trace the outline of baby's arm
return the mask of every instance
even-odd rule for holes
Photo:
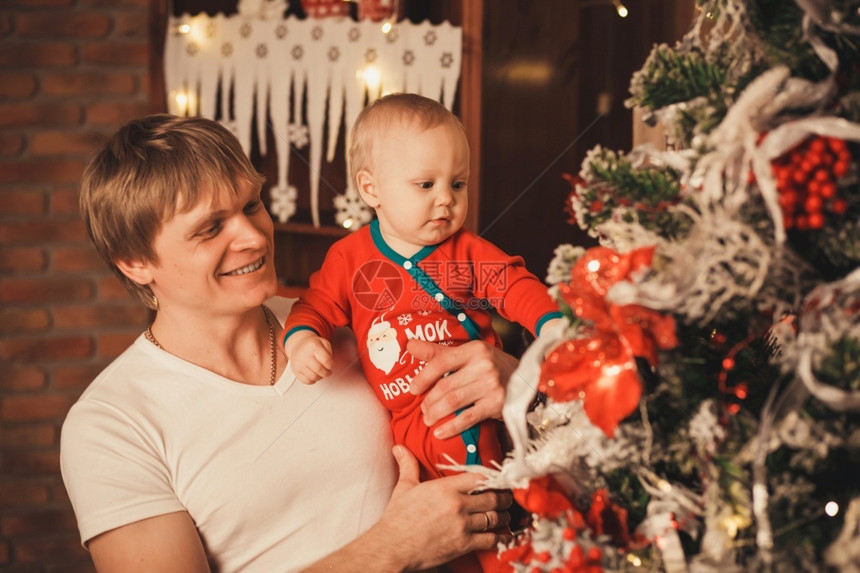
[[[544,333],[552,332],[556,329],[560,327],[562,320],[561,318],[551,318],[544,321],[540,326],[539,332],[536,334],[540,335]]]
[[[343,255],[352,251],[347,242],[350,236],[335,243],[328,252],[320,269],[311,275],[308,288],[299,300],[294,303],[286,320],[281,334],[286,354],[293,372],[302,383],[311,384],[330,374],[333,368],[332,348],[330,342],[335,327],[344,326],[349,323],[349,297],[351,290],[350,270],[354,265]]]
[[[523,257],[509,255],[491,242],[471,234],[464,234],[461,238],[467,260],[474,261],[474,265],[477,270],[473,287],[473,295],[488,300],[505,319],[519,323],[537,337],[546,325],[554,327],[562,317],[558,304],[548,293],[548,287],[526,268]]]
[[[305,384],[312,384],[331,374],[333,367],[332,349],[330,341],[309,330],[300,330],[289,336],[285,342],[285,352],[293,372],[300,381]]]

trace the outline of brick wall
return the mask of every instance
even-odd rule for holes
[[[92,571],[86,552],[80,548],[74,518],[59,474],[59,432],[66,412],[90,380],[140,332],[148,317],[146,311],[128,297],[91,248],[77,212],[77,184],[88,154],[125,120],[149,112],[149,0],[1,0],[0,5],[0,571]]]

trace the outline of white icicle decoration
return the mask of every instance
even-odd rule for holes
[[[276,188],[289,188],[289,140],[300,148],[309,143],[309,204],[313,225],[321,226],[321,183],[335,191],[321,176],[323,158],[333,161],[340,143],[347,143],[350,127],[366,102],[392,91],[406,91],[406,76],[419,77],[417,91],[452,108],[460,75],[462,54],[462,29],[446,22],[437,24],[402,21],[386,36],[378,23],[368,19],[357,23],[347,18],[307,18],[285,17],[287,0],[241,0],[237,13],[229,16],[200,14],[169,18],[165,54],[165,83],[171,113],[208,116],[232,124],[245,152],[250,155],[254,146],[263,157],[268,153],[269,131],[274,133],[279,175]],[[357,227],[371,219],[364,209],[356,205],[352,217]],[[180,24],[189,24],[192,33],[178,34]],[[340,207],[353,206],[350,196],[338,202]],[[220,110],[216,110],[216,102],[220,97]]]

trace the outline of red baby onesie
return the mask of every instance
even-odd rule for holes
[[[311,276],[309,289],[294,305],[283,332],[283,340],[298,330],[309,329],[328,339],[334,327],[350,325],[356,335],[363,371],[378,397],[391,412],[394,441],[407,446],[419,459],[422,481],[450,473],[438,468],[437,464],[461,464],[501,462],[503,457],[498,439],[501,424],[491,419],[461,434],[461,438],[437,440],[424,422],[420,406],[423,396],[414,396],[408,392],[411,381],[425,365],[406,350],[407,340],[418,339],[446,345],[456,345],[479,338],[497,347],[501,346],[499,338],[492,328],[488,309],[492,306],[505,318],[519,323],[536,334],[548,319],[562,316],[544,285],[525,268],[522,258],[509,256],[489,242],[463,229],[442,243],[425,247],[410,258],[402,257],[386,244],[375,221],[332,246],[320,270]]]

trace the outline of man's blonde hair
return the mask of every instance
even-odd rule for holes
[[[191,208],[210,194],[221,192],[237,194],[243,180],[256,186],[262,184],[263,178],[253,167],[235,136],[219,123],[203,118],[157,114],[134,120],[121,127],[87,164],[81,182],[80,211],[95,248],[130,292],[150,308],[158,308],[150,287],[136,283],[124,275],[116,265],[117,261],[159,262],[153,248],[153,240],[163,224],[175,214]]]
[[[384,130],[392,126],[415,125],[424,130],[446,124],[455,125],[465,135],[465,130],[459,119],[439,102],[421,95],[406,93],[398,93],[384,96],[371,103],[360,112],[351,131],[348,152],[349,173],[350,181],[356,185],[356,174],[364,168],[372,172],[373,149],[374,141],[384,136]]]

